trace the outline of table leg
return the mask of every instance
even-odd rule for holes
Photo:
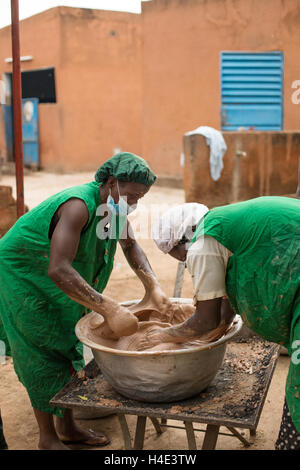
[[[183,282],[185,270],[185,262],[179,262],[178,264],[176,278],[173,296],[174,297],[180,298],[181,296],[181,294]]]
[[[250,431],[249,435],[250,433],[249,441],[250,445],[254,444],[256,436],[256,429],[251,429],[248,431]]]
[[[143,450],[145,432],[146,422],[147,417],[143,416],[138,416],[137,419],[136,431],[135,436],[134,446],[134,450]]]
[[[125,415],[123,414],[118,414],[118,417],[120,424],[123,436],[124,442],[125,450],[131,450],[132,448],[131,441],[131,437],[126,419]]]
[[[195,436],[193,427],[193,423],[189,421],[184,421],[188,443],[188,446],[189,450],[197,450],[197,446]]]
[[[219,430],[220,426],[208,424],[206,430],[204,441],[202,446],[202,450],[214,450],[216,446]]]
[[[159,422],[157,418],[154,418],[150,417],[150,418],[155,429],[158,435],[162,434],[163,433],[163,429],[161,427]]]
[[[235,436],[243,443],[245,447],[248,447],[252,444],[244,438],[236,429],[232,427],[226,426],[232,433]]]

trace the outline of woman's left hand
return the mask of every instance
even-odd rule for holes
[[[132,313],[138,316],[143,312],[151,310],[159,312],[157,320],[162,321],[168,322],[170,317],[172,317],[172,303],[164,292],[158,284],[154,284],[147,288],[144,298],[137,304],[130,306],[129,309]]]
[[[164,292],[159,285],[152,288],[150,295],[150,300],[153,305],[157,311],[158,311],[164,315],[166,315],[167,311],[172,309],[172,304],[170,300],[166,294]]]

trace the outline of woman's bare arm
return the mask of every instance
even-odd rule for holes
[[[194,314],[184,322],[165,330],[165,333],[170,335],[170,336],[174,342],[182,342],[193,338],[200,337],[218,328],[221,321],[221,314],[222,298],[218,298],[216,299],[202,301],[198,301],[196,305],[196,309]]]
[[[152,305],[158,309],[162,313],[171,308],[171,303],[166,295],[161,288],[159,283],[152,269],[145,253],[135,239],[130,235],[131,231],[130,224],[129,227],[127,239],[120,239],[120,243],[129,265],[139,278],[144,286],[145,290],[145,296],[141,303],[136,306],[136,309],[141,308],[146,305]],[[134,307],[133,311],[135,311]]]
[[[195,313],[186,321],[178,325],[167,328],[159,328],[149,331],[146,336],[145,340],[140,346],[140,350],[150,348],[156,345],[169,342],[180,343],[196,339],[205,342],[212,342],[222,337],[228,329],[234,317],[234,314],[227,299],[218,298],[216,299],[197,302]]]
[[[99,293],[89,285],[77,271],[73,268],[72,263],[76,255],[80,240],[81,232],[88,220],[88,210],[84,202],[79,199],[72,199],[59,208],[59,220],[56,226],[51,239],[50,259],[49,264],[48,275],[61,290],[73,300],[90,309],[102,314],[113,332],[120,336],[134,333],[137,328],[137,320],[127,309],[121,306],[110,298]]]

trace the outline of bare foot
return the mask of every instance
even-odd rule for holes
[[[76,427],[72,433],[64,434],[59,433],[59,439],[63,442],[70,444],[74,444],[79,443],[86,445],[95,446],[104,446],[110,444],[110,439],[105,435],[100,433],[96,434],[93,430],[86,430]]]
[[[44,437],[40,439],[38,446],[39,451],[40,450],[72,450],[64,444],[61,440],[52,436],[46,437],[48,436],[44,436]]]

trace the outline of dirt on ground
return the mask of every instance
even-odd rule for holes
[[[32,450],[37,449],[38,439],[38,427],[26,391],[16,377],[11,359],[7,359],[6,363],[0,364],[0,406],[4,427],[5,435],[9,448],[14,450],[25,449]],[[250,449],[257,450],[273,450],[279,430],[284,399],[284,388],[290,360],[288,356],[280,356],[278,360],[260,419],[255,440]],[[93,173],[87,173],[60,175],[41,172],[25,175],[25,202],[31,209],[49,196],[65,188],[93,180]],[[122,252],[118,247],[116,255],[114,270],[104,293],[119,302],[128,300],[139,299],[143,296],[144,290],[138,278],[128,265]],[[157,217],[157,208],[164,209],[169,204],[179,204],[184,202],[184,190],[174,188],[163,188],[154,186],[140,202],[141,207],[152,207],[151,215],[142,210],[131,216],[136,233],[141,234],[151,217],[154,221]],[[151,239],[142,239],[138,236],[138,241],[145,252],[155,273],[168,296],[172,296],[176,277],[177,262],[169,256],[161,253]],[[187,442],[185,430],[169,428],[161,435],[157,436],[151,421],[147,420],[144,449],[180,450],[187,449]],[[104,432],[108,434],[111,440],[110,445],[102,449],[109,450],[125,449],[119,422],[115,414],[107,417],[93,420],[79,420],[80,424],[87,429]],[[240,450],[245,448],[237,438],[220,435],[215,449],[230,450]],[[193,293],[192,281],[186,271],[182,291],[182,297],[191,298]],[[199,450],[203,440],[205,425],[196,425],[196,441]],[[15,176],[3,176],[0,184],[12,186],[15,195]],[[134,438],[136,417],[128,415],[127,420],[131,434]],[[247,359],[243,358],[243,362],[237,361],[234,367],[243,367],[247,369]],[[85,348],[85,356],[87,363],[91,357],[91,351]],[[245,437],[249,437],[249,430],[240,430]],[[171,424],[177,426],[183,423],[174,420]]]

